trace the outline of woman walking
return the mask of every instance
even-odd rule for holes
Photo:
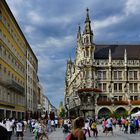
[[[72,133],[75,139],[76,140],[86,140],[86,138],[82,128],[84,127],[84,121],[83,117],[79,117],[74,120]]]
[[[43,140],[44,136],[46,139],[47,140],[49,140],[47,133],[47,128],[45,124],[44,125],[43,120],[41,120],[39,126],[38,130],[39,140]]]

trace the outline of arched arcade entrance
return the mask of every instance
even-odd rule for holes
[[[116,109],[115,112],[118,116],[119,117],[124,117],[128,116],[128,112],[125,108],[121,107],[120,107]]]
[[[105,108],[101,108],[98,113],[98,119],[104,118],[108,117],[111,113],[111,112],[108,108],[104,107]]]
[[[130,113],[131,114],[135,113],[139,111],[140,111],[140,108],[138,107],[136,107],[132,109]]]

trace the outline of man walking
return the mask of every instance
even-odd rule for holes
[[[20,121],[22,120],[19,120],[16,125],[16,130],[17,140],[19,140],[19,137],[21,137],[21,140],[23,140],[23,136],[24,128],[24,124]]]
[[[6,124],[7,134],[8,140],[11,140],[12,133],[13,129],[13,125],[14,125],[11,118],[7,120],[5,126]]]

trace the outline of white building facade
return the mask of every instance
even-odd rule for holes
[[[91,28],[91,22],[89,16],[89,12],[87,8],[87,13],[86,17],[84,30],[82,34],[81,33],[80,26],[77,35],[77,41],[76,56],[74,61],[70,60],[67,61],[67,66],[65,80],[65,105],[69,115],[72,116],[79,116],[79,115],[95,117],[103,117],[111,113],[115,112],[121,115],[125,112],[129,114],[133,112],[137,112],[140,108],[140,52],[140,45],[134,45],[110,44],[112,45],[104,44],[95,44],[93,40],[93,32]]]

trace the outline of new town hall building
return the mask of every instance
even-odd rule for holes
[[[70,58],[67,62],[67,66],[65,80],[65,105],[67,110],[68,116],[76,116],[80,115],[85,116],[89,116],[93,117],[94,116],[99,117],[108,115],[111,113],[115,112],[121,115],[126,112],[129,114],[133,112],[137,112],[140,108],[140,45],[126,45],[120,44],[122,45],[115,44],[109,45],[95,44],[93,41],[93,32],[91,28],[91,24],[89,16],[88,9],[87,12],[83,34],[80,30],[80,26],[77,35],[77,40],[76,57],[73,62]]]

